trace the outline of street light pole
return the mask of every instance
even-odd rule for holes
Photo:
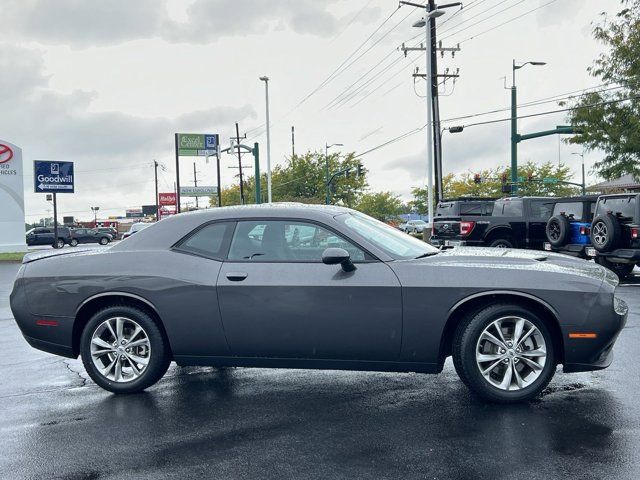
[[[329,148],[336,146],[343,146],[343,144],[339,143],[332,144],[330,145],[326,143],[325,146],[325,204],[328,205],[330,204],[330,180],[329,161],[328,152]]]
[[[517,183],[518,177],[518,144],[520,140],[517,125],[517,98],[516,75],[516,70],[520,69],[528,65],[541,66],[546,65],[546,62],[529,61],[518,65],[514,58],[512,65],[512,76],[511,99],[511,171],[512,193],[513,194],[517,193],[518,187]]]
[[[159,221],[159,204],[158,183],[158,163],[155,159],[154,162],[154,171],[155,193],[155,201],[154,201],[156,213],[156,222]]]
[[[585,172],[584,153],[572,153],[572,155],[577,155],[581,157],[581,164],[582,184],[582,195],[586,195],[586,187]]]
[[[265,91],[266,113],[266,124],[267,146],[267,191],[268,203],[272,202],[271,158],[270,153],[270,127],[269,104],[269,91],[268,87],[269,77],[265,76],[261,76],[260,80],[265,82]],[[256,180],[256,183],[260,181],[259,176]]]

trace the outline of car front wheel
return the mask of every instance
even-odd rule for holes
[[[537,315],[523,307],[510,304],[496,304],[485,308],[471,316],[460,324],[457,330],[453,347],[453,361],[458,375],[471,390],[483,399],[498,403],[512,403],[526,401],[536,397],[546,387],[553,376],[556,368],[554,346],[550,333],[545,324]]]
[[[166,372],[171,360],[168,344],[158,326],[150,316],[141,310],[129,306],[122,305],[109,307],[98,312],[89,320],[82,333],[80,345],[81,357],[86,370],[93,381],[101,387],[114,393],[133,393],[141,391],[156,383]]]
[[[53,248],[58,249],[60,249],[64,247],[65,243],[63,239],[58,239],[54,242],[53,247]]]
[[[107,245],[109,242],[108,238],[104,237],[102,237],[101,239],[100,237],[99,244],[102,245]]]

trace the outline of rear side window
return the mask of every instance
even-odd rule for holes
[[[176,250],[201,256],[214,259],[223,259],[227,245],[233,229],[233,223],[216,223],[207,225],[196,231],[184,240],[175,248]]]
[[[555,205],[553,212],[553,216],[559,215],[563,213],[567,216],[572,216],[576,220],[582,220],[583,208],[583,204],[580,202],[560,202]]]
[[[554,202],[539,200],[535,201],[531,201],[530,206],[530,214],[531,218],[548,220],[551,216],[554,208]]]
[[[523,217],[523,205],[521,200],[504,200],[495,203],[494,206],[492,216],[501,217]]]
[[[614,197],[612,198],[604,198],[599,202],[597,214],[603,214],[610,211],[614,215],[621,217],[635,218],[636,201],[636,197]]]

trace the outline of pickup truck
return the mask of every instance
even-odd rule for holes
[[[438,246],[484,246],[502,248],[515,248],[542,249],[543,244],[546,240],[546,228],[547,220],[551,217],[557,198],[537,197],[511,197],[496,200],[490,216],[481,216],[465,215],[446,217],[435,217],[431,243]]]
[[[590,257],[594,257],[596,262],[613,271],[622,279],[630,275],[636,265],[640,266],[640,194],[629,193],[625,194],[602,195],[598,199],[590,234],[593,247],[587,248],[587,253]]]

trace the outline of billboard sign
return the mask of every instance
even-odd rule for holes
[[[219,134],[178,134],[178,156],[207,156],[214,155],[217,153],[219,142]]]
[[[170,192],[166,193],[159,193],[159,205],[162,206],[175,206],[176,204],[176,193],[174,192]]]
[[[159,215],[161,219],[166,217],[171,216],[176,214],[176,210],[174,209],[161,208],[159,211]]]
[[[42,161],[36,160],[34,163],[34,189],[35,193],[74,193],[74,175],[73,162],[59,161]]]
[[[137,208],[135,209],[126,209],[125,214],[126,218],[143,218],[144,216],[142,208]]]
[[[218,190],[216,186],[188,186],[186,187],[180,187],[180,195],[186,197],[209,196],[213,196],[217,195]]]
[[[143,205],[142,207],[142,211],[144,216],[154,216],[156,215],[157,207],[156,205]]]
[[[0,252],[21,252],[26,251],[25,232],[24,192],[22,152],[20,148],[6,141],[0,140]]]

